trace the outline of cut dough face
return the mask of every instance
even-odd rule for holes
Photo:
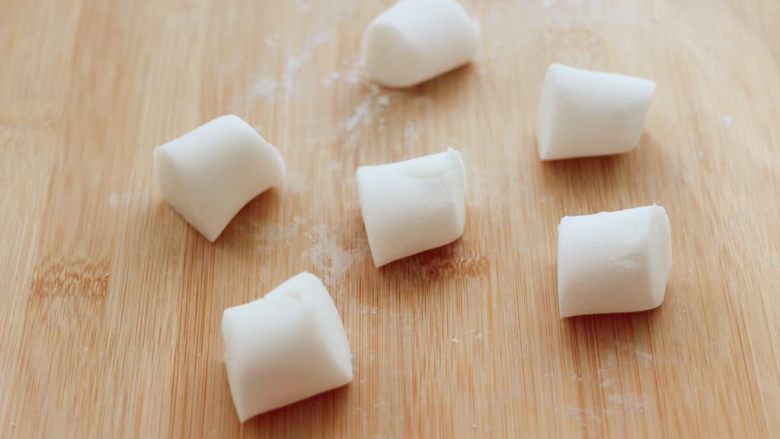
[[[591,71],[553,63],[548,69],[541,94],[538,127],[538,147],[541,160],[551,160],[623,153],[634,149],[638,144],[642,133],[644,120],[656,87],[654,82],[644,79],[610,73]]]
[[[252,199],[269,188],[280,183],[285,171],[284,159],[275,148],[263,139],[257,131],[237,116],[228,115],[217,118],[176,139],[156,148],[154,152],[154,165],[158,183],[166,201],[206,238],[213,243],[239,210]]]
[[[558,228],[558,284],[560,315],[566,317],[587,314],[633,312],[656,308],[663,302],[672,261],[670,227],[665,208],[653,205],[613,212],[603,212],[592,215],[563,217]]]
[[[425,81],[469,62],[477,55],[479,41],[479,33],[476,24],[455,0],[401,0],[392,7],[374,19],[367,29],[364,37],[363,52],[363,63],[368,75],[380,84],[390,87],[408,87]]]
[[[284,282],[262,298],[246,304],[226,309],[223,314],[222,329],[225,352],[225,361],[232,397],[239,417],[242,422],[254,416],[344,385],[354,380],[350,347],[341,319],[329,293],[318,277],[304,271]]]
[[[461,154],[450,147],[444,152],[405,161],[382,165],[360,167],[356,174],[359,198],[372,256],[377,267],[408,256],[453,242],[463,234],[465,223],[465,170]]]

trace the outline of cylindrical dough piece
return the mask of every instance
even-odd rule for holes
[[[653,205],[612,212],[603,212],[592,215],[563,217],[558,227],[558,289],[560,314],[562,318],[586,314],[632,312],[655,308],[663,302],[668,278],[671,268],[671,242],[669,221],[664,207]]]
[[[538,149],[541,160],[552,160],[578,157],[616,154],[630,151],[638,145],[643,128],[644,119],[656,87],[653,81],[623,75],[579,69],[559,64],[553,64],[548,68],[541,95],[538,125]]]
[[[382,165],[360,167],[356,172],[358,192],[363,218],[373,259],[377,267],[381,266],[401,258],[453,242],[463,234],[465,223],[465,170],[461,153],[449,147],[447,151],[404,161]]]
[[[346,384],[354,380],[350,346],[340,317],[331,297],[319,278],[307,272],[303,272],[284,282],[260,299],[224,310],[222,326],[225,354],[224,358],[232,397],[241,423],[254,416]]]
[[[195,228],[212,243],[216,239],[239,210],[252,199],[272,186],[280,183],[285,171],[284,161],[280,153],[253,128],[237,116],[227,115],[213,120],[176,139],[156,148],[153,153],[156,176],[165,199]]]
[[[408,87],[425,81],[469,62],[477,55],[479,41],[479,31],[475,22],[455,0],[400,0],[392,7],[376,17],[366,30],[363,46],[363,63],[368,75],[381,84],[390,87]]]

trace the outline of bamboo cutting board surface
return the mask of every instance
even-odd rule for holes
[[[362,30],[391,1],[103,0],[0,0],[0,371],[0,436],[5,437],[594,437],[778,437],[780,426],[780,6],[776,0],[468,1],[463,4],[482,23],[482,51],[476,63],[414,88],[397,92],[372,86],[359,74],[358,59]],[[303,269],[324,279],[344,320],[354,355],[355,379],[352,384],[239,424],[232,404],[222,361],[220,322],[224,308],[255,299]],[[556,226],[563,215],[621,209],[655,202],[666,206],[672,223],[674,264],[664,305],[651,312],[558,319],[556,280]],[[164,203],[152,177],[152,148],[226,112],[244,117],[283,152],[290,170],[283,187],[263,194],[243,209],[214,244],[207,242]],[[357,166],[400,160],[443,150],[449,145],[462,150],[468,167],[467,226],[461,241],[378,269],[371,262],[356,195],[354,172]],[[536,110],[544,71],[551,61],[653,78],[658,84],[639,149],[621,156],[543,163],[536,157]]]

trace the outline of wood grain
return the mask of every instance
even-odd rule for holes
[[[210,0],[0,0],[0,370],[0,437],[692,437],[777,437],[780,433],[780,43],[780,4],[775,0],[463,1],[483,27],[482,50],[478,62],[407,91],[373,88],[357,70],[361,34],[370,19],[392,3],[388,0],[298,1]],[[239,424],[233,408],[224,372],[219,326],[223,308],[254,299],[303,269],[324,279],[344,319],[354,354],[355,383]],[[672,221],[674,265],[664,306],[645,313],[558,319],[556,286],[556,226],[561,216],[655,203],[664,204]],[[151,152],[154,147],[226,112],[247,119],[284,153],[290,170],[283,187],[259,196],[238,214],[217,242],[210,245],[165,204],[153,183]],[[371,262],[357,204],[353,174],[357,165],[387,162],[439,151],[450,145],[463,151],[469,170],[467,227],[462,240],[376,270]],[[654,78],[659,83],[639,149],[617,157],[541,163],[535,153],[536,106],[544,72],[551,61]]]

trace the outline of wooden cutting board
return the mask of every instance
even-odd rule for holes
[[[362,29],[392,1],[150,0],[0,0],[0,437],[544,437],[557,436],[778,437],[780,430],[780,4],[775,0],[463,1],[483,27],[482,51],[476,63],[414,88],[398,92],[374,87],[360,75],[358,62]],[[239,424],[231,401],[223,365],[220,320],[224,308],[251,301],[303,269],[315,273],[325,281],[343,317],[354,355],[355,377],[353,384]],[[556,226],[563,215],[622,209],[656,202],[665,206],[672,222],[674,263],[664,305],[651,312],[558,319],[556,280]],[[289,171],[283,187],[258,197],[239,213],[215,244],[208,243],[164,203],[152,177],[152,148],[226,112],[247,119],[284,153]],[[442,150],[451,145],[463,151],[468,167],[468,223],[462,240],[377,270],[371,262],[356,197],[354,173],[356,166],[400,160]],[[536,157],[535,113],[543,74],[551,61],[653,78],[658,84],[639,149],[621,156],[543,163]]]

